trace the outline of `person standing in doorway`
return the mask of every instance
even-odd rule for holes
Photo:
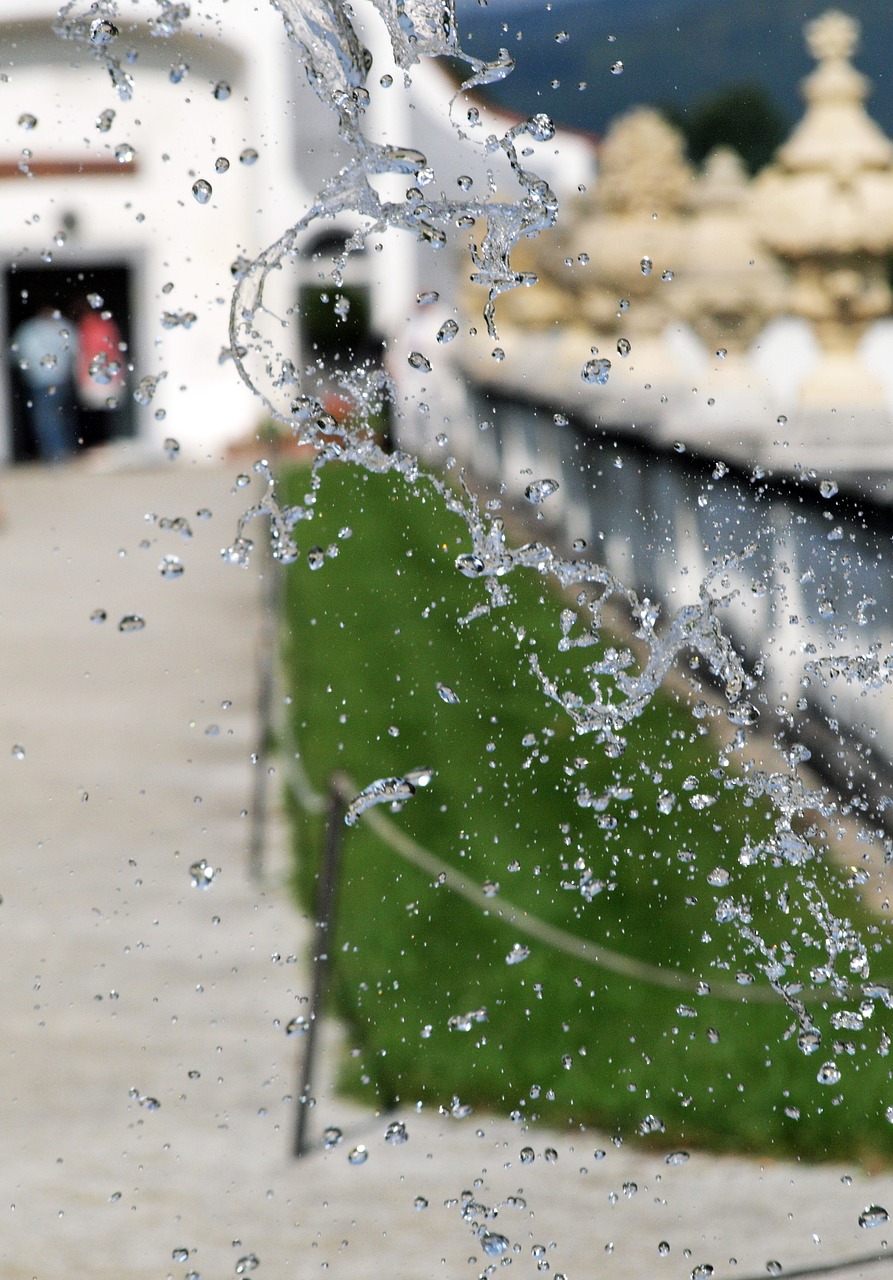
[[[118,408],[126,383],[125,346],[120,329],[109,311],[87,299],[81,298],[74,302],[71,309],[77,324],[77,351],[75,379],[82,438],[86,447],[106,443],[116,435],[116,421]]]
[[[73,377],[76,347],[73,325],[63,314],[46,304],[36,314],[19,325],[12,337],[10,353],[24,383],[31,429],[41,459],[53,463],[64,461],[74,453],[77,440],[76,412]]]

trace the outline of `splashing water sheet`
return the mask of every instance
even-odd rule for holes
[[[691,789],[690,807],[707,810],[722,789],[739,795],[743,806],[769,813],[771,832],[726,853],[738,888],[716,899],[716,927],[735,933],[735,955],[748,957],[750,970],[737,979],[779,1004],[779,1038],[795,1040],[804,1055],[816,1054],[817,1107],[831,1107],[842,1090],[859,1088],[859,1058],[889,1050],[886,1013],[893,1005],[893,965],[879,933],[856,926],[826,894],[828,855],[824,832],[841,822],[841,800],[801,777],[798,752],[788,750],[769,768],[766,745],[748,748],[755,733],[758,686],[723,627],[723,613],[735,595],[729,581],[748,570],[752,547],[713,565],[695,602],[667,617],[597,561],[563,554],[540,539],[514,546],[502,518],[486,508],[463,473],[455,482],[403,449],[384,450],[369,421],[403,393],[395,378],[364,364],[343,372],[343,386],[358,409],[345,419],[333,416],[313,380],[295,366],[286,336],[302,317],[282,302],[281,279],[312,236],[338,220],[354,229],[332,267],[331,288],[342,285],[352,257],[383,236],[409,235],[433,253],[451,249],[458,228],[473,228],[470,278],[478,287],[489,340],[498,340],[498,298],[512,289],[536,288],[536,277],[511,265],[516,245],[553,227],[559,206],[551,185],[526,166],[525,151],[555,134],[549,117],[539,112],[480,142],[464,128],[464,93],[511,73],[507,52],[488,62],[461,49],[453,4],[447,0],[374,0],[362,18],[385,29],[397,75],[390,93],[408,91],[415,68],[427,59],[451,58],[467,71],[449,106],[454,130],[471,152],[500,172],[487,195],[443,194],[425,156],[396,138],[376,139],[368,128],[371,61],[353,8],[339,0],[271,0],[310,84],[336,120],[342,153],[314,203],[265,250],[240,259],[230,310],[227,354],[270,417],[314,455],[309,499],[298,507],[281,501],[271,466],[261,459],[253,467],[264,493],[241,517],[225,558],[237,567],[250,563],[254,522],[269,521],[273,560],[286,566],[299,560],[299,529],[312,523],[324,468],[350,466],[383,476],[462,520],[466,542],[448,571],[469,580],[469,602],[462,629],[484,628],[495,612],[512,619],[514,577],[529,574],[554,588],[542,607],[555,609],[559,638],[553,654],[518,642],[542,708],[557,706],[582,744],[615,760],[635,751],[636,737],[656,692],[693,665],[708,675],[734,735],[706,789]],[[480,1159],[470,1152],[448,1208],[459,1217],[474,1265],[485,1275],[515,1258],[543,1272],[555,1243],[531,1244],[523,1190],[480,1191]],[[85,50],[103,67],[122,102],[138,94],[138,74],[124,67],[117,37],[127,10],[109,0],[71,1],[60,11],[56,32]],[[432,771],[359,781],[345,822],[361,826],[374,806],[428,805],[437,788],[415,795]],[[802,907],[789,937],[764,935],[758,921],[767,868],[796,883]],[[700,1241],[668,1245],[651,1219],[655,1256],[676,1258],[674,1275],[713,1275]],[[564,658],[600,644],[607,619],[621,612],[628,620],[637,656],[608,647],[584,666],[566,667]],[[163,38],[189,29],[190,5],[158,0],[152,33]],[[381,1140],[350,1141],[347,1157],[330,1129],[329,1155],[347,1165],[375,1164]],[[522,1164],[553,1165],[558,1158],[554,1146],[525,1147],[520,1115],[512,1117]],[[663,1194],[652,1142],[638,1159],[655,1204]],[[544,474],[527,487],[528,504],[546,509],[559,484]],[[412,1149],[412,1119],[380,1127],[389,1146]],[[587,1169],[606,1155],[584,1135],[570,1159]],[[602,813],[623,798],[588,795],[583,776],[576,803]],[[593,1227],[596,1249],[614,1252],[608,1233],[627,1230],[617,1218]],[[422,1187],[406,1186],[406,1217],[430,1210]],[[446,1122],[468,1118],[471,1106],[458,1096],[442,1108]],[[559,851],[543,851],[544,878],[560,885]],[[189,867],[193,885],[208,888],[215,872],[204,860]],[[519,940],[502,962],[526,971],[530,948]],[[494,1009],[463,1016],[462,1030],[487,1019],[492,1035],[501,1015]],[[886,1222],[886,1210],[872,1203],[859,1220],[862,1229]],[[648,1115],[630,1139],[663,1132],[661,1119]],[[424,374],[438,357],[433,343],[410,367]],[[892,1097],[864,1099],[883,1125]],[[602,382],[611,362],[591,361],[583,378]],[[491,1152],[488,1164],[509,1169],[518,1151]],[[617,1212],[634,1201],[637,1183],[626,1176]],[[144,378],[137,390],[149,401],[162,375]],[[693,1168],[685,1152],[670,1151],[665,1163]],[[841,658],[835,667],[857,681],[856,661]],[[573,1070],[611,1070],[594,1055]],[[239,1255],[238,1273],[258,1265],[254,1254]],[[455,337],[455,321],[440,329],[440,346]],[[437,688],[445,704],[460,701],[447,684]],[[196,200],[210,201],[211,185],[201,178]],[[680,1091],[697,1090],[699,1082],[679,1080]],[[547,1204],[550,1192],[541,1178],[536,1189]],[[533,1229],[549,1233],[545,1211]],[[880,657],[866,678],[877,679]],[[680,1018],[697,1015],[680,1005]]]

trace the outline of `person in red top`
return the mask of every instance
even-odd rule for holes
[[[116,410],[124,391],[126,376],[126,355],[121,331],[109,311],[95,307],[86,299],[80,299],[72,309],[77,321],[77,355],[75,367],[75,384],[80,411],[82,442],[87,446],[108,440],[114,433],[109,417]]]

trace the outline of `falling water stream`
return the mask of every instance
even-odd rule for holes
[[[751,746],[756,685],[723,627],[723,610],[732,596],[731,578],[746,569],[751,547],[714,564],[695,601],[667,617],[596,561],[567,556],[540,540],[513,546],[501,516],[484,506],[461,473],[455,478],[427,469],[406,450],[387,452],[377,443],[367,418],[397,393],[388,376],[361,366],[345,376],[346,387],[367,413],[338,422],[283,348],[300,319],[294,307],[281,307],[278,289],[283,267],[298,257],[310,231],[345,215],[356,228],[334,268],[333,283],[338,286],[351,256],[375,237],[398,229],[438,252],[463,228],[473,227],[472,278],[481,288],[481,305],[490,341],[498,341],[499,296],[511,289],[536,287],[535,277],[512,267],[512,251],[520,240],[548,230],[557,216],[557,200],[548,183],[527,168],[522,152],[528,142],[549,140],[555,128],[541,112],[480,143],[464,129],[463,93],[511,73],[511,61],[504,50],[492,63],[470,56],[460,47],[453,0],[373,0],[398,67],[408,82],[423,59],[449,57],[467,66],[467,79],[450,104],[454,128],[469,149],[507,170],[517,194],[509,200],[494,176],[489,197],[437,194],[426,157],[395,139],[374,142],[366,129],[370,60],[349,6],[341,0],[271,0],[316,92],[336,118],[344,150],[341,164],[301,218],[255,258],[241,259],[230,310],[229,356],[269,414],[315,453],[311,500],[296,506],[281,502],[270,466],[257,462],[266,491],[242,517],[226,556],[235,566],[249,563],[256,521],[269,521],[274,559],[286,565],[297,560],[302,526],[314,518],[315,496],[324,467],[349,465],[392,477],[394,483],[435,498],[464,522],[467,544],[456,557],[453,572],[485,586],[486,598],[470,604],[462,623],[472,628],[495,609],[512,618],[512,575],[531,574],[552,582],[560,635],[555,655],[521,647],[545,699],[563,709],[578,736],[616,759],[634,742],[638,721],[671,672],[689,668],[693,654],[721,693],[735,740],[720,758],[727,772],[713,783],[771,807],[774,832],[767,838],[728,855],[751,875],[756,897],[765,866],[785,867],[798,883],[811,921],[811,939],[788,949],[762,938],[752,919],[748,893],[718,899],[716,922],[735,931],[767,987],[791,1013],[790,1030],[806,1054],[831,1041],[834,1027],[864,1027],[876,1006],[893,1007],[889,957],[830,906],[812,870],[828,856],[814,828],[817,817],[833,829],[840,819],[837,797],[804,781],[798,768],[802,755],[787,749],[787,764],[768,770]],[[85,46],[106,69],[122,99],[138,91],[116,50],[118,8],[113,0],[71,0],[60,12],[57,32]],[[619,607],[631,621],[641,659],[611,649],[587,664],[577,685],[560,673],[556,655],[595,646],[601,638],[606,612]],[[365,781],[347,816],[356,823],[368,807],[384,802],[425,803],[410,776]],[[175,33],[189,16],[189,5],[160,0],[153,31],[161,36]],[[819,1082],[836,1085],[848,1070],[829,1059],[819,1070]],[[498,1258],[508,1246],[505,1237],[491,1231],[481,1241],[484,1253]],[[535,506],[549,496],[549,479],[533,480],[527,499]],[[382,197],[381,178],[410,184],[401,199]],[[836,666],[855,679],[859,661],[841,657]],[[411,356],[422,369],[436,358],[434,349]],[[590,377],[583,352],[580,375]]]

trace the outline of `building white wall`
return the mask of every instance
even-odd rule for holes
[[[136,409],[140,441],[151,451],[172,435],[192,457],[217,457],[230,441],[250,435],[264,419],[261,405],[241,383],[231,362],[221,365],[233,284],[229,266],[242,253],[252,258],[304,215],[322,184],[344,162],[332,114],[318,101],[270,0],[192,0],[192,14],[175,37],[153,38],[147,24],[159,11],[154,0],[121,2],[116,51],[136,50],[133,100],[121,102],[104,68],[82,47],[52,34],[57,0],[0,0],[0,47],[6,54],[0,89],[0,161],[7,171],[31,148],[35,176],[0,176],[0,272],[12,263],[74,267],[125,260],[131,268],[133,292],[131,389],[142,376],[166,373],[150,406]],[[414,69],[409,91],[393,62],[384,25],[368,0],[357,0],[354,12],[374,58],[367,123],[371,136],[415,147],[428,155],[442,190],[454,190],[457,174],[473,173],[477,190],[486,190],[488,171],[496,167],[501,196],[516,199],[519,189],[502,156],[482,147],[485,134],[503,132],[510,122],[483,111],[482,125],[465,141],[459,139],[446,110],[452,87],[433,64]],[[405,355],[420,342],[433,348],[436,329],[456,308],[457,271],[468,276],[465,240],[437,255],[405,233],[387,233],[354,268],[371,289],[373,328],[389,339],[389,363],[409,402],[419,393],[418,376],[407,374]],[[565,192],[592,177],[592,150],[580,140],[565,138],[538,146],[532,164]],[[110,161],[121,143],[135,148],[135,160],[106,175],[39,176],[41,163]],[[269,292],[286,313],[301,281],[316,282],[318,266],[297,262]],[[0,377],[0,459],[10,456],[8,377]],[[275,339],[285,353],[299,359],[297,321],[293,317]],[[191,328],[164,329],[163,312],[193,312],[197,318]],[[435,288],[441,293],[442,306],[419,310],[416,291]],[[213,198],[200,206],[191,193],[196,177],[212,182]],[[109,132],[98,132],[95,120],[108,108],[116,113]],[[216,101],[212,88],[221,79],[232,86],[228,101]],[[37,116],[37,126],[28,132],[17,124],[23,112]],[[172,84],[170,68],[188,62],[189,74]],[[248,168],[238,158],[250,146],[260,158]],[[54,241],[66,218],[74,224],[62,245]],[[406,177],[392,180],[391,196],[402,198]],[[230,159],[229,172],[214,174],[218,156]],[[447,393],[434,379],[425,398]],[[379,79],[389,72],[395,84],[385,89]]]
[[[141,1],[123,10],[119,47],[137,49],[132,102],[120,102],[104,69],[81,48],[50,33],[58,6],[41,0],[0,0],[0,48],[4,48],[6,76],[0,84],[0,161],[20,161],[25,146],[32,151],[35,175],[0,178],[0,264],[71,266],[125,260],[132,266],[134,291],[132,386],[143,375],[167,372],[151,406],[138,410],[140,436],[151,448],[171,434],[194,456],[218,454],[227,442],[248,432],[261,418],[256,400],[240,384],[233,366],[217,363],[225,345],[232,283],[230,265],[239,253],[255,254],[303,212],[312,194],[301,181],[288,98],[290,53],[278,17],[269,5],[227,5],[221,0],[200,0],[182,34],[168,39],[152,38],[144,21],[158,9]],[[135,159],[111,176],[88,174],[55,177],[39,176],[42,163],[108,161],[121,143],[135,148]],[[160,322],[163,312],[194,312],[195,325],[166,330]],[[190,189],[198,176],[213,183],[210,203],[199,206]],[[94,123],[106,108],[116,111],[111,130],[99,133]],[[190,72],[178,85],[170,82],[170,66],[185,60]],[[227,101],[216,101],[212,88],[222,79],[233,89]],[[53,242],[66,217],[75,224],[62,246]],[[247,146],[257,149],[260,158],[249,168],[238,157]],[[17,123],[23,112],[37,116],[37,126],[27,132]],[[213,171],[218,156],[229,158],[230,171],[219,175]],[[9,453],[8,434],[0,430],[0,453]],[[7,404],[0,404],[0,419],[8,423]]]

